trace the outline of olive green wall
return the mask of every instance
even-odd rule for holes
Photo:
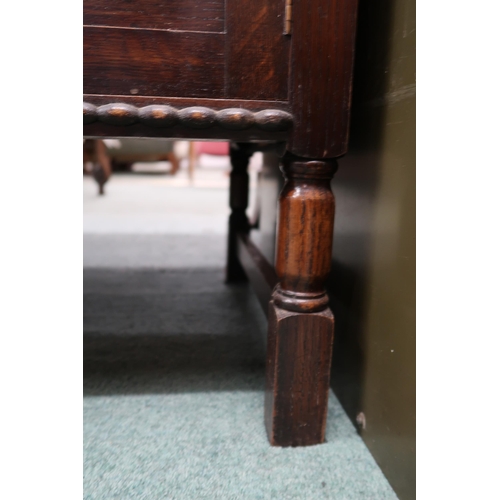
[[[358,417],[360,431],[366,443],[399,497],[404,500],[415,498],[415,101],[415,0],[360,0],[350,145],[348,154],[339,161],[339,170],[332,184],[337,201],[333,256],[333,268],[329,285],[333,309],[337,320],[332,385],[353,421]]]

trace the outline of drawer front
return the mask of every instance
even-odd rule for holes
[[[84,0],[84,94],[97,95],[231,99],[284,101],[288,98],[288,72],[290,40],[283,32],[285,0]]]
[[[162,30],[153,30],[86,27],[84,31],[84,93],[91,94],[128,95],[186,97],[220,97],[224,90],[224,34],[188,32],[173,32]]]

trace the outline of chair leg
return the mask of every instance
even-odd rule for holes
[[[230,176],[230,195],[229,200],[231,211],[229,223],[227,255],[226,278],[227,283],[246,281],[246,276],[237,256],[237,234],[241,232],[248,233],[250,226],[246,213],[248,202],[249,176],[247,171],[250,158],[254,152],[250,145],[232,143],[230,147],[230,158],[232,170]]]
[[[325,434],[333,336],[334,318],[328,306],[328,299],[324,285],[330,269],[334,214],[334,197],[330,187],[330,181],[336,169],[336,162],[332,160],[312,161],[289,156],[285,158],[283,169],[286,181],[280,196],[276,262],[276,269],[279,280],[269,305],[269,328],[266,373],[265,421],[270,443],[276,446],[303,446],[324,443]]]
[[[174,152],[171,152],[167,154],[167,159],[172,165],[171,175],[175,175],[178,172],[180,165],[179,159],[177,157]]]
[[[191,184],[193,184],[194,178],[194,173],[197,161],[197,156],[196,152],[195,143],[192,141],[189,142],[188,164],[188,177]]]
[[[102,140],[95,140],[95,155],[96,163],[94,163],[93,176],[97,182],[99,187],[99,195],[104,195],[104,185],[110,177],[112,172],[111,161],[108,155],[105,144]]]

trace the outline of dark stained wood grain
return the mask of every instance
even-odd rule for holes
[[[284,35],[285,0],[227,0],[224,13],[219,0],[196,2],[192,0],[152,1],[143,9],[144,0],[132,3],[125,0],[84,0],[85,22],[89,24],[103,23],[116,28],[90,27],[84,28],[84,93],[98,96],[132,96],[165,99],[205,98],[254,101],[289,101],[295,124],[288,135],[288,151],[296,155],[313,159],[332,158],[345,154],[347,146],[357,0],[293,0],[292,36]],[[231,122],[243,130],[246,122],[243,114]],[[223,18],[226,31],[212,23]],[[229,136],[221,130],[221,140]],[[245,135],[230,135],[236,139]]]
[[[322,161],[308,161],[288,155],[282,160],[285,184],[280,194],[276,260],[276,271],[279,281],[273,292],[269,308],[268,350],[267,354],[265,414],[266,427],[271,444],[279,446],[303,446],[324,442],[333,334],[333,316],[328,306],[325,283],[330,267],[334,213],[334,198],[330,186],[330,181],[336,169],[336,160]]]
[[[279,278],[279,285],[274,296],[276,304],[288,310],[310,312],[326,308],[328,303],[325,287],[325,282],[330,270],[335,206],[330,181],[337,167],[335,160],[325,161],[306,161],[291,157],[284,157],[282,169],[286,180],[279,199],[279,218],[277,236],[276,271]]]
[[[290,39],[283,34],[284,24],[285,0],[227,0],[226,5],[227,30],[226,43],[226,92],[225,97],[231,98],[284,100],[288,98],[288,73],[290,53]]]
[[[270,443],[274,446],[306,446],[324,443],[326,423],[334,320],[329,308],[321,312],[304,314],[283,310],[271,300],[268,317],[269,322],[266,367],[265,422]]]
[[[250,236],[244,233],[239,233],[237,239],[237,244],[238,258],[258,298],[260,304],[266,316],[269,311],[269,303],[271,298],[272,292],[278,281],[276,273],[273,267],[262,254],[255,244],[251,240]]]
[[[195,97],[221,97],[224,92],[224,34],[177,32],[86,27],[84,31],[84,59],[83,86],[85,94],[108,94]]]
[[[171,30],[224,32],[224,0],[85,0],[83,4],[83,25],[118,27],[145,28]]]
[[[290,99],[296,124],[288,145],[288,150],[295,155],[316,159],[337,157],[345,154],[347,147],[349,122],[357,6],[357,0],[293,0],[292,48],[291,65]]]

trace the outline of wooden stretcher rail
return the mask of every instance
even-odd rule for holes
[[[266,316],[268,315],[268,308],[273,290],[278,281],[274,268],[261,253],[247,234],[239,233],[237,239],[238,243],[237,247],[239,260],[245,272],[257,295]]]

